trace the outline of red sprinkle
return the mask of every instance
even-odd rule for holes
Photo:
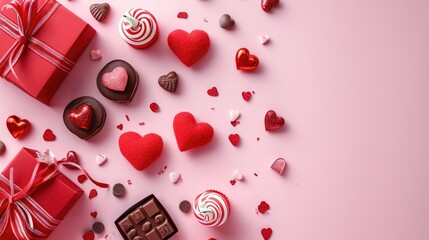
[[[98,213],[96,212],[98,211],[94,211],[90,213],[91,217],[96,218]]]
[[[215,110],[215,108],[214,107],[210,107],[211,110]]]
[[[46,129],[43,135],[43,139],[46,141],[53,141],[57,138],[56,137],[51,129]]]
[[[165,165],[161,168],[163,169],[159,169],[161,170],[158,172],[158,175],[162,175],[166,170],[167,169],[167,165]]]
[[[94,232],[91,230],[90,230],[84,234],[83,237],[84,240],[94,240],[95,236]]]
[[[259,139],[261,138],[257,137],[257,141],[261,140]]]
[[[262,201],[258,206],[258,211],[263,214],[268,210],[270,209],[270,205],[264,201]]]
[[[154,112],[158,112],[159,110],[159,105],[157,103],[153,102],[150,104],[150,109]]]
[[[118,126],[117,124],[117,128],[120,130],[123,130],[123,124],[119,124]]]
[[[230,134],[228,138],[229,138],[229,140],[233,146],[238,146],[238,145],[240,141],[240,136],[237,134]]]
[[[188,17],[188,16],[187,12],[180,12],[177,14],[177,18],[187,19]]]
[[[96,189],[92,189],[90,192],[88,197],[90,198],[88,199],[91,199],[97,196],[98,194],[97,190]]]
[[[83,174],[82,174],[78,176],[77,179],[80,184],[81,184],[87,180],[87,176]]]
[[[231,123],[233,127],[235,127],[241,122],[237,120],[229,122]]]
[[[132,185],[132,182],[130,178],[127,182],[129,184],[127,185]]]
[[[254,176],[258,177],[258,174],[256,173],[254,173]]]
[[[218,91],[216,87],[212,87],[212,88],[207,90],[207,94],[210,96],[215,97],[219,95]]]
[[[127,115],[125,115],[127,121],[130,121],[130,117]]]
[[[230,180],[230,183],[233,187],[235,185],[236,181],[237,180]]]
[[[252,91],[252,94],[255,94],[255,91]]]
[[[140,122],[139,125],[141,126],[145,125],[145,122]]]
[[[251,93],[249,92],[242,92],[242,96],[245,101],[249,101],[251,98]]]

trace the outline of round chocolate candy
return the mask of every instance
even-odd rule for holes
[[[191,207],[192,207],[190,202],[186,200],[183,200],[179,205],[179,209],[184,213],[188,213],[191,209]]]
[[[92,230],[96,233],[98,234],[103,232],[105,229],[104,224],[100,222],[96,221],[98,222],[94,222],[92,226]]]
[[[123,184],[119,183],[118,183],[113,186],[113,195],[117,197],[122,197],[125,193],[125,188]]]
[[[76,99],[70,102],[66,107],[63,114],[63,120],[65,125],[69,130],[71,132],[80,138],[86,140],[97,134],[103,127],[105,122],[106,117],[106,113],[104,108],[102,104],[97,100],[93,98],[88,96],[84,96]]]
[[[0,155],[4,153],[6,150],[6,146],[1,140],[0,142]]]
[[[113,60],[105,65],[101,70],[97,77],[97,85],[98,89],[103,96],[113,101],[123,103],[127,102],[131,102],[136,92],[138,86],[139,80],[138,74],[132,66],[128,63],[122,60]]]

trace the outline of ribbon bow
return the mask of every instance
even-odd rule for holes
[[[0,58],[0,74],[4,77],[11,71],[15,77],[19,82],[19,79],[14,69],[14,67],[24,52],[27,47],[38,55],[56,66],[65,72],[69,72],[75,64],[57,51],[36,38],[34,36],[37,32],[46,22],[49,18],[55,12],[59,5],[55,0],[46,0],[40,10],[38,10],[38,0],[12,0],[11,2],[3,6],[2,11],[6,9],[12,9],[16,14],[16,24],[0,12],[0,28],[15,40],[14,44],[9,49],[4,56]]]
[[[3,188],[0,188],[0,237],[4,234],[8,226],[11,226],[13,233],[17,239],[45,239],[48,235],[41,230],[35,229],[34,222],[36,221],[42,225],[45,230],[52,230],[61,222],[48,213],[32,199],[30,195],[34,192],[41,186],[58,175],[60,166],[70,166],[83,172],[87,177],[91,181],[98,186],[104,188],[108,188],[108,184],[98,182],[91,178],[85,170],[81,168],[77,163],[70,162],[66,157],[58,161],[50,150],[45,151],[47,152],[41,153],[37,152],[37,162],[32,172],[31,178],[26,186],[21,189],[13,183],[14,179],[13,168],[10,169],[9,179],[0,174],[0,178]]]

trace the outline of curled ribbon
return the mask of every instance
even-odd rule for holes
[[[10,170],[9,179],[0,174],[0,181],[4,183],[3,189],[0,186],[0,236],[4,236],[3,235],[9,225],[17,239],[46,239],[47,234],[40,230],[34,228],[34,222],[37,221],[44,229],[53,230],[61,221],[54,218],[33,200],[30,195],[38,189],[42,185],[58,175],[60,166],[70,166],[83,172],[93,183],[102,188],[108,188],[108,184],[95,181],[82,167],[75,163],[70,161],[66,158],[57,161],[51,151],[47,150],[46,152],[42,153],[37,152],[37,162],[33,170],[29,182],[21,189],[13,183],[14,175],[12,167]]]
[[[68,73],[72,68],[74,63],[56,50],[34,37],[38,30],[43,26],[60,5],[55,0],[46,0],[40,9],[38,11],[38,0],[12,0],[11,2],[3,6],[2,11],[6,9],[12,9],[16,14],[16,24],[0,12],[0,30],[2,30],[14,39],[16,39],[14,43],[0,59],[0,75],[5,78],[8,73],[11,72],[19,82],[19,79],[14,69],[14,67],[24,52],[26,48],[31,50],[38,55],[54,65],[63,71]]]

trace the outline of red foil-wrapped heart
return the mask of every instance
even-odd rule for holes
[[[92,114],[93,110],[92,108],[89,104],[83,103],[85,104],[81,104],[78,108],[70,110],[68,114],[67,115],[68,120],[75,126],[79,128],[87,130],[90,129],[92,121]]]
[[[279,4],[279,0],[261,0],[261,5],[262,9],[266,12],[270,12],[271,8],[274,7],[278,6]]]
[[[30,129],[31,125],[29,121],[26,119],[22,119],[15,115],[14,115],[7,117],[7,121],[6,124],[9,131],[14,138],[19,138],[27,134]]]
[[[259,60],[255,55],[251,55],[248,49],[244,48],[241,48],[237,51],[236,56],[236,66],[237,70],[251,71],[257,68],[259,64]]]

